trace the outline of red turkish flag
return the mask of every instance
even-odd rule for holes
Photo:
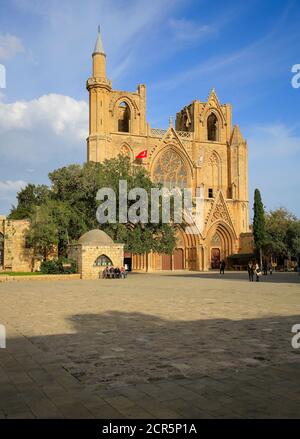
[[[136,159],[142,159],[147,158],[148,151],[147,150],[143,150],[143,151],[139,153],[136,157]]]

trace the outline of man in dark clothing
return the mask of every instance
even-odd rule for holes
[[[247,268],[249,277],[249,281],[252,282],[253,282],[254,278],[254,265],[252,261],[249,261]]]
[[[268,265],[267,261],[264,261],[263,266],[263,275],[267,276],[268,272]]]
[[[224,276],[225,272],[225,262],[223,259],[220,264],[220,274],[223,274]]]

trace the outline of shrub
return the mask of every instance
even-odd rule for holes
[[[59,268],[56,261],[54,260],[51,260],[47,261],[43,261],[41,264],[40,271],[44,274],[55,274],[59,273]]]
[[[54,260],[44,261],[42,262],[40,270],[43,274],[72,274],[77,273],[77,265],[75,261],[62,257],[59,258]],[[71,265],[67,267],[63,265],[65,265]]]

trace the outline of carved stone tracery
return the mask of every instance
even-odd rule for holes
[[[176,187],[182,188],[187,187],[187,170],[185,165],[181,157],[172,149],[168,149],[159,156],[155,164],[153,175],[154,181],[161,183],[166,187],[170,189]]]
[[[124,156],[126,156],[130,158],[131,158],[131,154],[132,156],[130,148],[126,145],[122,145],[121,149],[120,150],[120,154]]]
[[[215,221],[222,220],[228,223],[230,223],[230,218],[226,209],[224,205],[220,200],[216,206],[215,205],[214,211],[212,217],[212,221]]]

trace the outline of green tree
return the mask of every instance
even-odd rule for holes
[[[27,242],[28,246],[34,249],[35,257],[40,257],[46,261],[49,255],[54,252],[59,243],[59,239],[57,226],[53,217],[51,214],[51,210],[47,204],[43,204],[42,206],[36,206],[31,216],[31,226],[27,236]]]
[[[299,262],[300,258],[300,221],[298,220],[294,220],[289,224],[286,235],[286,242],[288,250],[289,256],[293,257],[298,259]]]
[[[281,207],[281,208],[271,211],[265,215],[266,223],[265,229],[266,229],[265,251],[270,255],[282,257],[289,257],[289,244],[287,238],[287,233],[290,228],[295,221],[296,221],[296,217],[289,212],[285,208]]]
[[[40,185],[28,184],[25,188],[20,191],[17,196],[17,200],[18,202],[17,207],[13,206],[10,213],[9,218],[18,220],[19,219],[28,219],[33,213],[36,206],[41,206],[49,198],[51,193],[49,188],[45,185]]]
[[[157,225],[149,222],[145,224],[133,224],[129,222],[125,224],[115,223],[117,224],[107,224],[101,225],[101,229],[110,235],[115,242],[121,242],[125,244],[125,250],[130,252],[143,254],[151,251],[158,252],[172,253],[176,243],[174,227],[169,224],[164,224],[160,221]],[[152,183],[146,170],[142,167],[131,164],[129,158],[120,156],[114,159],[107,160],[103,163],[101,169],[102,179],[98,181],[99,187],[108,187],[113,189],[117,196],[117,218],[119,213],[118,209],[119,203],[119,180],[126,180],[128,191],[137,187],[142,188],[147,192],[148,198],[148,213],[151,213],[151,189],[158,186]],[[127,200],[127,210],[136,202]],[[96,202],[94,196],[92,201]],[[92,207],[97,208],[97,204]]]
[[[255,189],[254,198],[254,208],[253,206],[254,211],[253,228],[254,240],[256,248],[259,253],[260,257],[260,265],[262,266],[263,253],[263,249],[266,243],[265,217],[264,207],[262,202],[261,195],[259,189]]]

